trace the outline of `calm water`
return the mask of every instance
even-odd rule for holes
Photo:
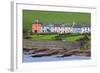
[[[54,61],[61,61],[74,60],[89,60],[90,58],[91,57],[81,56],[76,56],[72,55],[74,56],[62,57],[51,56],[39,57],[32,57],[29,55],[23,55],[23,62],[26,62],[24,63],[29,62],[41,62]]]

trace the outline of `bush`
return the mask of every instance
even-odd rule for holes
[[[80,42],[80,49],[85,50],[86,49],[90,49],[91,44],[90,43],[90,37],[89,39],[88,35],[83,35],[85,36],[77,40],[78,41]]]
[[[77,40],[78,41],[89,41],[90,39],[88,35],[83,35],[85,36]]]
[[[48,33],[44,32],[46,33],[32,33],[34,36],[34,34],[41,35],[47,35],[58,34],[56,33],[50,33],[52,32]]]
[[[90,36],[92,34],[90,33],[82,33],[82,35],[86,35]]]
[[[24,39],[31,39],[33,37],[26,35],[28,36],[23,36]]]
[[[57,34],[59,35],[55,36],[55,40],[62,40],[62,38],[61,34]]]

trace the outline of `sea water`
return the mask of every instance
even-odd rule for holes
[[[75,55],[64,57],[57,57],[56,55],[50,56],[37,57],[33,57],[30,55],[23,55],[23,61],[24,63],[31,62],[43,62],[56,61],[62,61],[75,60],[87,60],[91,59],[91,57],[81,56],[75,56]]]

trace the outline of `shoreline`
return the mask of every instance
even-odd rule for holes
[[[55,49],[47,49],[49,48],[42,49],[36,48],[30,49],[24,48],[23,50],[23,54],[28,54],[32,56],[30,57],[41,57],[48,56],[59,55],[56,57],[65,57],[74,55],[77,56],[85,56],[90,57],[91,55],[91,50],[90,49],[86,50],[74,49],[60,49],[62,48],[58,49],[59,48]]]

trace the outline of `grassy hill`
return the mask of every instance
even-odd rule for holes
[[[85,24],[90,24],[91,20],[90,22],[91,18],[90,20],[91,16],[91,14],[90,13],[86,13],[74,12],[63,12],[49,11],[44,11],[30,10],[23,10],[23,25],[24,29],[29,30],[31,30],[32,21],[33,22],[37,19],[41,20],[40,21],[40,22],[45,23],[65,23],[72,24],[74,20],[76,22],[74,23],[80,24],[84,23]]]

